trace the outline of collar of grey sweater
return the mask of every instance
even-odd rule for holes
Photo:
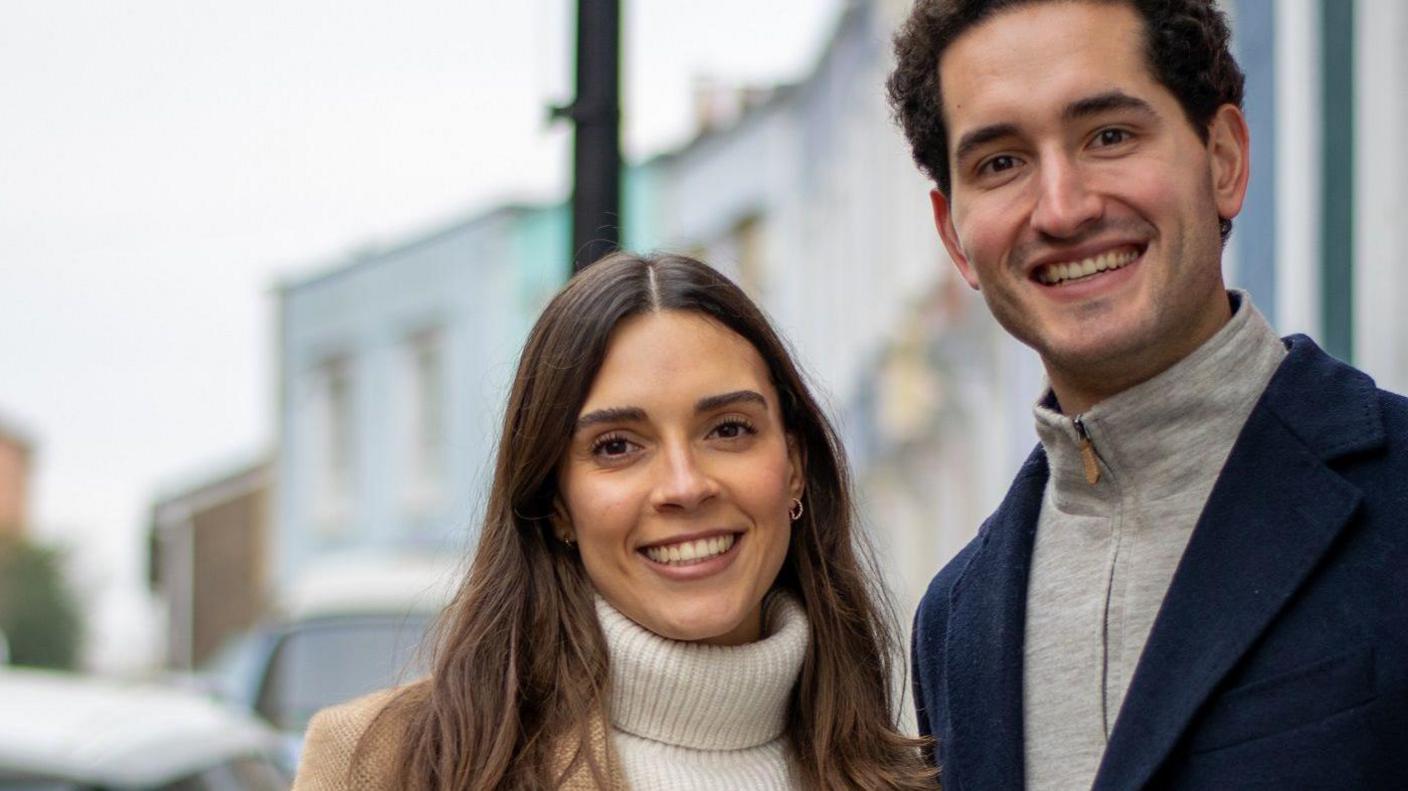
[[[799,677],[811,630],[803,608],[790,594],[779,590],[767,596],[764,609],[764,639],[739,646],[715,646],[669,640],[645,629],[596,596],[596,609],[608,646],[611,684],[610,711],[612,726],[633,735],[681,747],[703,750],[736,750],[760,746],[779,738],[785,730],[791,693]]]
[[[1101,469],[1100,481],[1093,486],[1086,481],[1078,433],[1072,418],[1057,411],[1055,399],[1049,388],[1035,408],[1037,433],[1048,457],[1052,477],[1047,491],[1059,509],[1068,513],[1094,513],[1106,510],[1111,502],[1130,494],[1147,503],[1212,486],[1245,421],[1286,354],[1286,347],[1244,292],[1234,291],[1228,293],[1234,312],[1228,323],[1194,352],[1159,375],[1100,402],[1080,416],[1098,456]]]

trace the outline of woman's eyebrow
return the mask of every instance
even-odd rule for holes
[[[760,393],[750,390],[739,390],[727,393],[705,397],[698,400],[695,407],[696,412],[705,412],[742,402],[751,402],[767,408],[767,401]]]
[[[638,407],[624,406],[604,408],[581,415],[576,422],[574,431],[579,431],[597,424],[615,422],[642,422],[646,420],[646,411]]]
[[[643,422],[647,420],[647,414],[644,409],[632,406],[620,406],[600,409],[585,413],[577,419],[574,431],[579,431],[597,424],[617,422]],[[741,402],[750,402],[766,407],[767,401],[760,393],[750,390],[740,390],[702,398],[696,401],[695,412],[705,412]]]

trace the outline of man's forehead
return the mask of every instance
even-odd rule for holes
[[[1153,83],[1146,53],[1143,22],[1134,9],[1122,3],[1048,0],[1001,10],[958,36],[943,53],[938,64],[945,121],[951,128],[955,122],[968,120],[971,115],[1031,110],[1036,102],[1058,107],[1090,95],[1117,91],[1137,95]],[[972,119],[979,123],[991,123],[1002,119]]]

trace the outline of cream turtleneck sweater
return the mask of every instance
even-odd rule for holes
[[[733,648],[672,641],[646,630],[597,597],[596,608],[609,650],[611,685],[609,704],[613,747],[630,791],[714,791],[731,788],[740,791],[772,791],[799,787],[784,734],[791,693],[798,679],[810,635],[808,619],[798,601],[782,590],[769,595],[764,610],[764,639]]]
[[[1089,788],[1155,618],[1199,516],[1240,431],[1287,350],[1244,292],[1231,292],[1234,313],[1229,322],[1193,353],[1153,378],[1105,400],[1078,416],[1061,414],[1048,394],[1036,408],[1037,431],[1049,461],[1050,473],[1039,516],[1028,585],[1023,684],[1026,785],[1029,790]],[[1079,417],[1098,456],[1099,482],[1088,483],[1075,417]]]

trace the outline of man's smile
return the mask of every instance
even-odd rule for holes
[[[1103,272],[1120,269],[1136,260],[1142,251],[1134,246],[1123,246],[1096,254],[1068,261],[1049,263],[1035,267],[1031,276],[1038,282],[1050,286],[1057,286],[1086,279]]]

